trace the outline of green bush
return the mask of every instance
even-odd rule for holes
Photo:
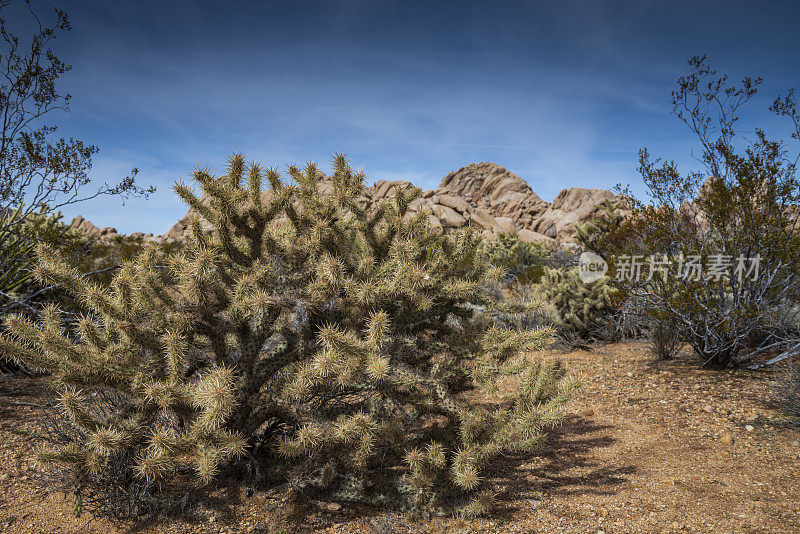
[[[37,323],[20,316],[9,317],[2,351],[23,363],[52,372],[73,436],[68,442],[42,452],[39,459],[67,467],[75,477],[77,496],[110,489],[101,483],[113,468],[117,489],[130,495],[130,484],[174,498],[192,481],[197,488],[213,483],[223,469],[248,466],[269,480],[272,476],[324,498],[410,504],[425,509],[460,507],[465,515],[486,512],[495,491],[483,472],[491,459],[505,452],[528,450],[540,440],[545,429],[559,421],[561,409],[575,385],[558,361],[531,360],[520,351],[544,345],[548,330],[511,331],[474,310],[485,303],[484,287],[498,272],[484,261],[480,236],[469,233],[437,237],[422,215],[411,216],[406,209],[420,191],[400,188],[374,211],[364,212],[356,201],[364,180],[338,155],[329,193],[320,190],[315,166],[289,169],[292,185],[235,155],[225,177],[214,178],[202,170],[193,175],[203,190],[202,198],[180,183],[175,191],[216,229],[209,237],[194,220],[191,238],[181,251],[159,264],[157,250],[149,248],[121,266],[108,288],[79,276],[51,247],[39,247],[38,280],[67,287],[90,311],[77,322],[78,337],[66,335],[58,308],[46,307]],[[500,375],[519,385],[501,402],[482,393],[493,390]],[[266,194],[261,189],[264,176],[270,184]]]
[[[693,349],[703,367],[722,369],[739,365],[759,351],[786,350],[797,342],[797,309],[786,305],[798,301],[798,276],[800,272],[800,227],[798,217],[800,190],[796,164],[800,153],[783,140],[769,138],[763,129],[755,128],[752,136],[741,142],[734,136],[745,129],[738,122],[742,107],[757,94],[760,78],[745,78],[738,84],[710,68],[704,56],[690,59],[690,73],[680,77],[672,95],[673,113],[690,128],[703,148],[698,158],[705,168],[682,174],[675,162],[651,158],[646,149],[640,150],[639,167],[648,195],[643,199],[633,199],[633,212],[616,234],[624,237],[616,254],[658,262],[665,269],[651,277],[624,279],[620,284],[624,292],[642,302],[647,315],[677,331]],[[800,115],[792,90],[775,100],[769,110],[789,120],[792,140],[800,140]],[[693,262],[702,272],[688,266]]]

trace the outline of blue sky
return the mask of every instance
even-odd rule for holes
[[[550,201],[564,187],[611,187],[620,181],[642,190],[636,170],[639,147],[692,167],[696,144],[683,125],[669,115],[669,94],[691,55],[706,54],[717,69],[737,78],[752,73],[766,78],[761,97],[750,105],[747,118],[783,133],[765,108],[780,90],[800,86],[800,32],[796,31],[800,8],[796,2],[563,0],[547,2],[478,1],[436,2],[366,0],[222,2],[144,0],[135,2],[76,1],[59,4],[69,13],[73,29],[56,40],[55,50],[74,67],[59,86],[73,95],[71,113],[52,116],[64,134],[101,146],[92,172],[96,181],[116,180],[136,165],[142,183],[156,185],[159,192],[148,200],[101,199],[64,210],[67,220],[79,212],[99,226],[113,226],[125,233],[137,231],[163,233],[186,211],[169,186],[202,165],[222,172],[226,156],[236,149],[263,163],[283,168],[286,164],[317,160],[325,170],[334,151],[348,152],[354,166],[367,172],[369,180],[408,179],[423,187],[435,187],[446,173],[474,161],[493,161],[523,177],[541,197]],[[49,12],[52,2],[31,0],[41,13]]]

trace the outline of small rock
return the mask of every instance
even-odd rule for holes
[[[723,444],[728,445],[732,444],[734,443],[734,439],[732,435],[728,432],[725,432],[721,437],[719,441]]]
[[[754,428],[752,425],[746,425],[745,428],[746,431],[751,432],[755,429]]]
[[[628,377],[633,377],[633,373],[631,372],[629,372],[625,375]]]
[[[331,512],[337,512],[341,510],[342,508],[341,504],[332,502],[330,503],[324,503],[323,506],[325,509]]]
[[[710,405],[707,405],[703,407],[704,411],[708,413],[712,413],[715,411],[714,407]]]

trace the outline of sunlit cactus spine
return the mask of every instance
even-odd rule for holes
[[[174,189],[197,213],[188,244],[165,262],[152,249],[122,266],[109,289],[87,282],[46,247],[39,247],[38,279],[66,287],[89,311],[67,332],[56,308],[47,308],[36,322],[17,316],[9,318],[2,351],[30,366],[53,372],[63,410],[81,439],[41,453],[40,459],[72,466],[86,488],[114,457],[131,457],[129,469],[140,480],[161,480],[177,474],[190,476],[199,487],[211,483],[223,468],[236,467],[238,461],[255,462],[333,498],[389,500],[402,497],[419,507],[442,507],[449,497],[466,515],[487,512],[495,493],[483,474],[490,460],[503,452],[527,450],[540,441],[543,430],[559,421],[561,408],[575,385],[558,362],[535,359],[521,352],[542,347],[550,338],[547,330],[518,333],[498,326],[476,312],[486,301],[485,284],[500,275],[482,255],[481,238],[473,233],[439,236],[429,228],[424,214],[412,215],[407,206],[421,193],[415,188],[399,188],[376,208],[365,212],[359,199],[365,176],[352,170],[343,155],[335,156],[333,177],[323,185],[315,165],[289,168],[289,182],[236,154],[230,159],[227,176],[215,177],[203,169],[193,173],[202,195],[181,183]],[[516,381],[503,402],[481,402],[481,391],[494,391],[499,375]],[[202,230],[201,217],[215,228],[210,234]]]

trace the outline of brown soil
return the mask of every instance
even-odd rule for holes
[[[606,532],[800,532],[800,431],[769,402],[776,372],[754,371],[721,372],[699,370],[689,356],[674,361],[654,363],[642,344],[616,344],[591,352],[577,351],[564,356],[569,365],[585,374],[584,389],[570,405],[569,415],[559,430],[552,432],[538,454],[506,459],[496,463],[493,476],[501,486],[499,510],[492,517],[472,521],[444,518],[413,520],[400,514],[384,514],[321,503],[308,505],[302,514],[287,515],[280,494],[217,498],[223,504],[203,510],[192,520],[171,520],[158,523],[120,525],[73,514],[72,498],[39,486],[28,454],[36,442],[38,408],[24,403],[43,403],[44,379],[0,377],[0,531],[7,532],[274,532],[313,531],[338,532]]]

